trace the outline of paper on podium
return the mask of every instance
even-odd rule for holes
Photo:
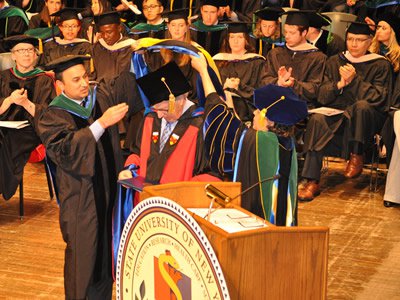
[[[210,216],[210,223],[220,228],[229,233],[239,232],[244,231],[267,227],[267,223],[259,219],[240,210],[232,208],[219,208],[217,209],[213,209]],[[208,208],[186,208],[190,211],[203,218],[206,218],[209,210]]]
[[[25,121],[0,121],[0,127],[4,127],[8,128],[19,129],[29,126],[30,126],[30,124],[28,120],[23,120]]]

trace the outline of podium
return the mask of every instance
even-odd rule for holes
[[[195,213],[190,212],[207,236],[217,256],[226,280],[231,299],[326,299],[328,250],[328,237],[329,229],[325,227],[279,227],[271,224],[245,210],[240,207],[240,199],[234,203],[229,204],[229,208],[234,208],[252,216],[262,222],[267,223],[266,227],[237,232],[229,233]],[[185,208],[208,208],[210,201],[204,192],[205,182],[180,182],[176,183],[145,187],[141,195],[141,200],[155,196],[162,196],[175,201]],[[214,182],[213,185],[225,192],[228,196],[233,197],[240,193],[241,189],[240,183]]]

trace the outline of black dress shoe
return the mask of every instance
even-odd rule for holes
[[[384,200],[383,203],[385,207],[400,207],[400,203],[397,203]]]

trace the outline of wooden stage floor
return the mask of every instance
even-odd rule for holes
[[[345,181],[340,173],[344,166],[343,162],[329,162],[329,169],[322,182],[323,193],[313,201],[308,203],[299,203],[299,225],[304,226],[330,226],[328,289],[328,299],[400,299],[400,208],[385,208],[382,203],[384,185],[377,193],[369,192],[369,174],[366,170],[359,178]],[[0,198],[0,299],[63,299],[63,260],[64,246],[59,229],[58,220],[58,208],[56,202],[49,200],[43,164],[29,164],[25,170],[25,217],[21,221],[18,215],[18,194],[8,202]]]

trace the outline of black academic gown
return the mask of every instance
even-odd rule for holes
[[[92,51],[92,45],[86,40],[80,40],[74,44],[74,42],[66,44],[61,43],[57,42],[58,38],[55,39],[48,42],[44,45],[43,53],[40,60],[40,65],[45,65],[50,62],[58,58],[68,55],[91,55]],[[85,66],[90,75],[90,63],[86,61]]]
[[[319,86],[322,81],[325,65],[326,57],[320,50],[316,49],[297,51],[291,50],[285,46],[286,47],[278,47],[271,50],[267,56],[267,65],[268,65],[265,84],[276,84],[278,80],[278,71],[281,66],[285,66],[287,69],[292,66],[292,76],[296,80],[292,89],[301,99],[306,100],[309,107],[315,106],[316,102],[316,97]]]
[[[390,64],[384,57],[379,57],[365,62],[351,63],[342,53],[328,59],[323,82],[319,90],[318,99],[320,105],[345,110],[344,114],[328,117],[317,114],[312,116],[307,126],[304,148],[305,151],[321,151],[336,135],[341,135],[339,142],[339,152],[334,154],[339,155],[345,158],[349,156],[348,144],[353,141],[368,145],[372,143],[372,138],[374,134],[379,132],[385,119],[385,111],[387,107],[391,92],[392,84],[392,74]],[[341,90],[337,90],[337,83],[340,79],[339,67],[350,62],[356,70],[356,76],[350,84]]]
[[[0,128],[0,192],[6,200],[10,199],[14,194],[23,176],[23,170],[29,158],[31,152],[40,144],[40,140],[36,133],[36,129],[34,125],[32,116],[22,107],[13,104],[3,115],[0,115],[0,120],[11,120],[16,121],[29,120],[31,125],[22,129],[14,129]],[[55,95],[55,90],[52,78],[43,73],[37,76],[24,79],[18,78],[9,70],[5,70],[0,73],[0,106],[6,97],[7,97],[16,89],[23,87],[28,90],[28,98],[38,106],[46,106]]]
[[[63,238],[66,243],[64,274],[64,285],[67,299],[83,299],[87,296],[91,299],[111,299],[112,290],[111,237],[111,220],[113,204],[117,196],[117,175],[122,168],[122,158],[117,127],[113,126],[107,129],[97,143],[89,127],[108,107],[116,104],[110,94],[99,86],[97,93],[97,102],[90,118],[86,120],[57,107],[49,106],[41,115],[38,120],[38,130],[41,138],[47,150],[47,154],[56,167],[56,179],[60,204],[60,226]]]
[[[324,30],[322,34],[316,43],[315,46],[319,49],[328,57],[332,56],[344,51],[346,47],[344,40],[339,36],[337,34],[331,33],[331,39],[328,43],[328,38],[329,32]]]
[[[15,35],[23,34],[28,28],[28,23],[22,18],[18,16],[13,16],[5,18],[0,18],[0,53],[8,52],[9,51],[6,46],[4,40],[4,38],[9,37]],[[6,8],[9,9],[20,9],[15,7],[9,7],[11,8]]]
[[[197,22],[201,23],[203,21],[199,20],[191,25],[190,29],[191,39],[200,45],[212,56],[220,52],[220,48],[224,39],[225,39],[227,34],[227,30],[225,29],[214,31],[210,30],[212,26],[205,26],[203,23],[204,28],[197,26]]]
[[[96,75],[96,79],[99,83],[102,80],[108,81],[112,81],[122,72],[130,70],[131,62],[132,50],[130,46],[125,47],[117,50],[110,50],[101,45],[99,41],[93,46],[93,52],[94,66]],[[123,36],[119,42],[123,42],[129,38]]]
[[[231,91],[241,98],[234,101],[236,111],[242,121],[251,121],[253,118],[253,109],[247,104],[253,102],[254,90],[263,86],[266,79],[266,67],[267,69],[266,61],[264,57],[256,54],[248,53],[240,60],[236,59],[232,59],[230,55],[225,53],[220,53],[213,57],[218,68],[223,85],[227,78],[239,78],[240,80],[239,86],[237,90],[233,90]]]

